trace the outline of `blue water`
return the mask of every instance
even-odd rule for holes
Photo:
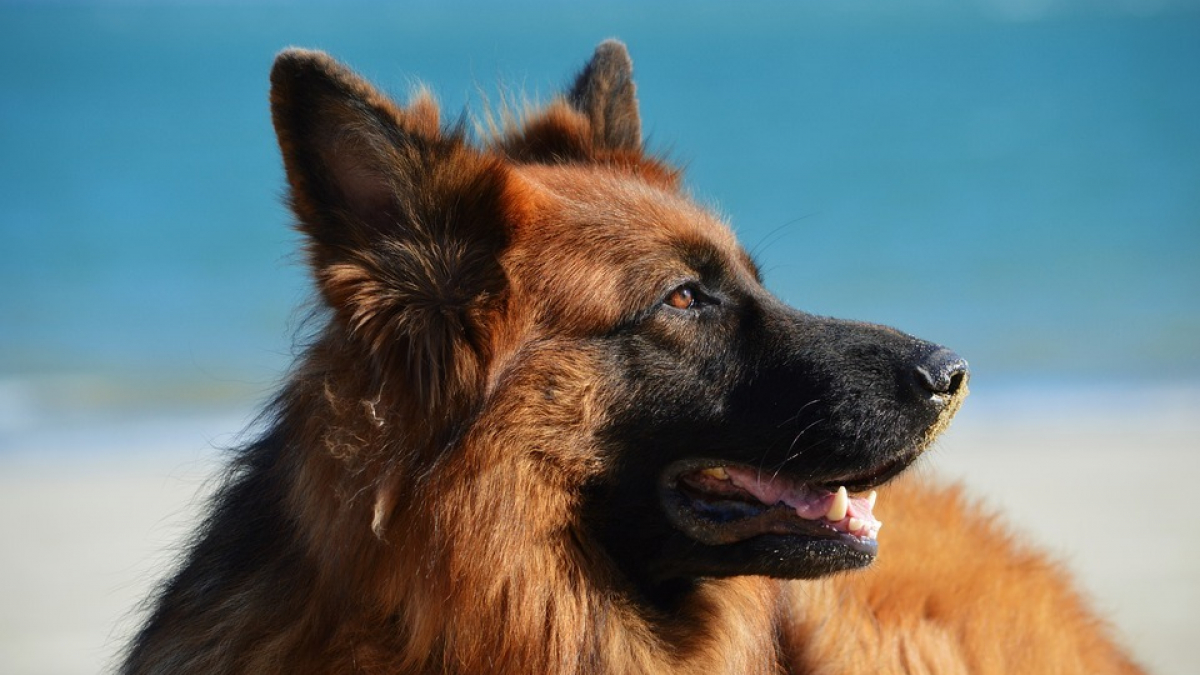
[[[419,80],[431,85],[451,112],[499,97],[497,85],[542,100],[557,91],[601,39],[619,35],[633,52],[650,144],[688,166],[691,189],[727,217],[765,268],[768,284],[792,304],[815,312],[883,322],[952,346],[970,360],[978,378],[1196,379],[1200,374],[1200,11],[1195,2],[1157,3],[1158,11],[1122,12],[1120,3],[1075,4],[995,0],[983,3],[887,3],[883,10],[856,3],[615,3],[580,11],[569,3],[417,3],[404,9],[388,4],[0,4],[0,383],[82,376],[103,381],[171,381],[193,389],[240,382],[265,387],[289,362],[308,287],[281,199],[283,179],[267,111],[267,74],[274,52],[291,44],[327,49],[401,97]]]

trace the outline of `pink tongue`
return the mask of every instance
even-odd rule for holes
[[[835,494],[827,490],[794,482],[785,477],[780,477],[740,467],[728,466],[725,469],[732,483],[765,504],[772,505],[783,503],[795,509],[798,516],[807,520],[818,520],[825,518]],[[870,525],[879,523],[872,514],[872,508],[867,499],[859,497],[850,497],[846,518],[837,522],[844,522],[851,518],[856,518]]]

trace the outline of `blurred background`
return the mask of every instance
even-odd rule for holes
[[[0,540],[0,672],[81,674],[104,668],[137,618],[132,606],[163,570],[220,461],[289,365],[311,294],[282,198],[284,181],[267,107],[267,76],[274,54],[289,44],[327,50],[400,98],[425,82],[450,114],[479,115],[505,95],[545,101],[561,89],[602,38],[622,38],[633,54],[647,141],[686,167],[696,197],[728,218],[780,297],[810,312],[880,322],[952,347],[972,363],[972,398],[926,470],[971,484],[981,497],[1068,565],[1138,657],[1161,673],[1200,673],[1190,638],[1200,637],[1200,550],[1183,492],[1200,476],[1200,96],[1200,0],[907,0],[884,3],[738,2],[573,3],[512,0],[506,3],[0,2]]]

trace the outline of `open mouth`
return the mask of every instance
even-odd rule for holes
[[[722,464],[712,460],[686,460],[672,464],[662,475],[661,488],[667,515],[674,525],[695,540],[708,545],[734,544],[763,534],[840,542],[860,552],[873,555],[877,549],[877,539],[882,523],[873,513],[877,497],[872,487],[882,484],[905,468],[914,458],[906,457],[887,464],[866,474],[819,482],[804,482],[796,478],[736,464]]]

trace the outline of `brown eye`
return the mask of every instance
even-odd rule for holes
[[[665,301],[666,304],[676,309],[685,310],[694,307],[696,303],[696,294],[692,287],[688,286],[682,286],[672,291]]]

